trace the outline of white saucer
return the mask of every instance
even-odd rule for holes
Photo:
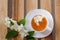
[[[25,28],[30,31],[34,30],[33,29],[31,25],[31,21],[34,16],[38,14],[44,15],[48,20],[48,24],[49,22],[48,27],[52,28],[51,29],[51,31],[46,30],[43,32],[35,32],[34,36],[32,37],[38,38],[42,38],[48,36],[50,33],[51,35],[51,33],[53,29],[54,23],[53,18],[51,14],[51,13],[48,12],[48,11],[41,9],[35,9],[37,10],[33,10],[29,12],[26,16],[26,21]]]

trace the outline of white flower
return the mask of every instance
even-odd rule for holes
[[[18,31],[21,31],[23,28],[24,27],[22,23],[21,25],[18,26]]]
[[[22,38],[26,37],[28,35],[28,31],[24,29],[23,29],[18,33],[20,34]]]
[[[17,23],[15,20],[11,19],[10,19],[13,23]]]
[[[3,23],[9,28],[12,29],[16,29],[17,31],[17,26],[18,26],[16,21],[9,18],[9,17],[5,17],[7,18],[3,19]],[[11,26],[10,24],[11,21],[15,24]]]
[[[3,22],[6,26],[7,24],[7,27],[10,27],[10,21],[8,20],[10,20],[7,16],[4,20],[3,18]]]
[[[23,39],[25,37],[28,35],[28,30],[25,30],[23,24],[21,24],[18,28],[19,33]]]
[[[13,30],[18,31],[18,24],[16,23],[13,24],[15,25],[10,26],[10,29],[12,30],[15,29]]]

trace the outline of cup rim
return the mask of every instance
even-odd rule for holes
[[[47,21],[47,24],[46,27],[42,31],[37,31],[32,27],[33,31],[35,31],[35,32],[44,32],[47,29],[49,23],[48,23],[48,20],[47,17],[43,15],[46,18]],[[41,16],[42,14],[40,14]],[[31,25],[32,26],[32,25]]]

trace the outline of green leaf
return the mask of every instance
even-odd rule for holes
[[[34,38],[28,35],[29,36],[24,37],[28,40],[34,40]]]
[[[23,19],[17,22],[18,25],[22,24],[25,25],[26,19]]]
[[[29,31],[28,34],[32,37],[34,35],[34,31]]]
[[[34,40],[33,35],[34,35],[34,31],[30,31],[27,33],[30,34],[25,37],[27,40]]]
[[[9,19],[10,23],[10,27],[11,26],[15,24],[10,20]]]
[[[6,38],[8,39],[12,38],[18,35],[18,32],[14,30],[11,30],[7,33]]]
[[[28,38],[30,39],[26,39],[29,40],[34,40],[34,38]]]

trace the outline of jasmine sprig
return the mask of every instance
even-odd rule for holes
[[[34,35],[34,31],[28,31],[24,29],[24,26],[26,22],[26,19],[25,18],[21,20],[20,19],[17,23],[16,21],[9,18],[5,18],[7,19],[5,20],[4,21],[7,27],[8,25],[9,28],[13,28],[7,32],[6,37],[8,39],[12,38],[16,36],[20,33],[21,36],[24,36],[25,34],[25,38],[28,40],[34,40],[33,35]],[[22,24],[24,25],[21,25]],[[16,28],[15,29],[15,27],[16,27]],[[17,30],[16,31],[16,29],[17,29]],[[18,30],[20,31],[17,31]],[[22,30],[22,31],[21,32],[21,30]],[[27,34],[28,34],[28,35],[27,36]]]
[[[7,39],[12,38],[18,34],[20,32],[16,31],[13,27],[13,30],[10,30],[6,35],[6,37]],[[25,25],[25,21],[27,20],[23,19],[19,21],[18,20],[17,24],[20,25],[22,24]],[[10,29],[14,24],[14,22],[13,21],[9,19],[8,21],[10,21],[10,27],[11,25]],[[19,26],[19,27],[20,27],[21,26]]]

